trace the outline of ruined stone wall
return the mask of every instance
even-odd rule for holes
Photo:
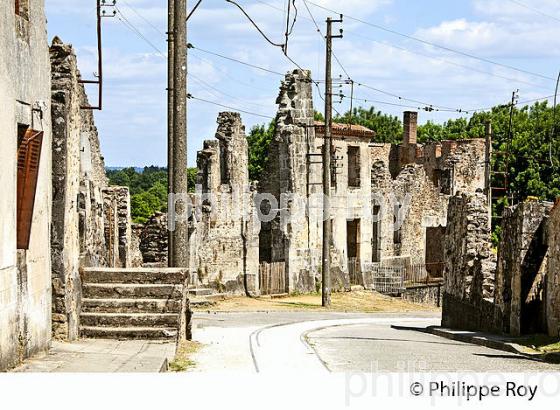
[[[547,328],[549,336],[560,337],[560,201],[557,201],[555,207],[551,210],[547,230],[548,255],[548,269],[546,281],[546,304]]]
[[[258,288],[258,226],[253,204],[255,191],[249,183],[248,166],[248,147],[244,128],[239,113],[219,113],[216,140],[204,142],[204,149],[198,153],[198,191],[194,198],[198,209],[193,227],[191,262],[194,276],[198,279],[198,285],[210,285],[221,291],[232,293],[245,293],[246,289],[255,292]]]
[[[50,51],[52,71],[52,110],[53,138],[52,151],[53,161],[52,186],[53,191],[52,238],[52,265],[53,334],[56,338],[73,340],[78,337],[79,321],[81,306],[81,290],[80,269],[84,267],[104,266],[117,267],[129,267],[131,262],[130,249],[131,241],[130,196],[127,188],[108,186],[104,163],[100,148],[99,138],[92,111],[82,108],[90,105],[77,66],[76,55],[71,45],[65,44],[55,36]]]
[[[0,371],[14,366],[24,359],[49,347],[51,338],[50,226],[51,208],[51,130],[50,69],[44,6],[44,0],[29,0],[29,14],[25,17],[16,15],[14,11],[14,2],[8,1],[0,3],[0,132],[2,144],[0,151],[0,185],[2,189],[0,202]],[[16,231],[18,125],[44,132],[31,230],[29,250],[17,250]]]
[[[323,191],[316,181],[321,172],[318,165],[313,164],[307,154],[314,153],[316,147],[314,125],[314,113],[312,95],[312,85],[309,71],[294,70],[282,81],[277,102],[279,106],[276,118],[276,133],[270,147],[269,161],[259,186],[259,192],[270,194],[276,199],[278,207],[285,211],[285,215],[301,214],[301,203],[289,200],[285,195],[282,201],[282,194],[297,193],[305,199],[314,193]],[[285,262],[289,291],[314,291],[316,287],[315,282],[319,274],[321,243],[320,237],[322,226],[320,209],[316,209],[310,217],[293,220],[278,218],[271,222],[262,224],[260,233],[261,255],[261,262]]]
[[[499,319],[496,315],[493,302],[494,298],[495,256],[492,251],[491,242],[491,234],[488,222],[487,199],[481,192],[473,195],[459,194],[451,198],[449,204],[445,243],[444,291],[443,303],[442,325],[446,327],[474,330],[485,330],[494,331],[499,328]]]
[[[131,209],[129,189],[126,187],[112,186],[103,188],[104,208],[104,226],[105,244],[107,251],[107,256],[108,264],[112,267],[130,267],[133,252],[132,245]]]
[[[52,72],[53,139],[52,153],[54,162],[52,183],[53,189],[52,257],[53,334],[56,338],[74,340],[78,338],[81,291],[80,268],[87,266],[104,266],[109,264],[104,232],[106,226],[104,218],[103,201],[103,190],[107,184],[104,168],[104,163],[99,148],[99,140],[92,111],[80,108],[89,104],[84,87],[79,81],[81,77],[77,65],[76,55],[71,45],[65,44],[56,36],[50,48]]]
[[[496,304],[502,313],[503,317],[503,331],[515,335],[543,331],[545,326],[545,304],[543,295],[546,278],[547,248],[545,244],[546,219],[552,205],[536,201],[527,201],[516,206],[505,210],[502,223],[502,238],[498,250],[498,262],[496,276]]]
[[[142,254],[144,265],[158,267],[164,267],[168,265],[168,241],[167,218],[167,213],[158,212],[148,219],[146,223],[138,227],[138,234],[140,242],[139,248]]]

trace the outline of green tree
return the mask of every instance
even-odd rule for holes
[[[267,125],[257,125],[252,128],[248,137],[247,136],[249,156],[249,177],[251,181],[259,181],[266,166],[268,159],[270,145],[274,137],[275,133],[276,122],[274,120]]]

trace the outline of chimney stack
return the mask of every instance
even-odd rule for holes
[[[417,145],[417,136],[418,116],[417,112],[410,111],[406,111],[404,114],[404,140],[403,142],[405,146],[413,145]]]

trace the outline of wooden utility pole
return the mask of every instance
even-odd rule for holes
[[[174,7],[174,54],[173,105],[174,109],[173,116],[173,171],[172,175],[173,185],[173,192],[176,196],[175,207],[175,213],[178,217],[171,215],[169,217],[175,217],[175,228],[173,232],[172,251],[174,267],[188,267],[189,262],[187,204],[185,200],[188,193],[187,148],[187,0],[175,0]]]
[[[332,171],[331,160],[333,157],[332,124],[332,38],[342,38],[342,29],[340,35],[332,36],[332,23],[342,23],[342,17],[337,20],[327,19],[326,49],[325,86],[325,131],[323,147],[323,192],[324,196],[323,209],[322,267],[322,306],[327,307],[331,306],[331,286],[330,263],[330,245],[332,241],[332,231],[330,206]]]
[[[488,219],[489,229],[493,228],[492,227],[492,200],[493,196],[492,191],[492,128],[492,121],[488,120],[485,124],[485,193],[487,197],[488,207],[488,213],[489,211]]]
[[[174,136],[173,132],[174,124],[173,86],[174,82],[174,11],[174,4],[175,0],[168,0],[168,28],[167,32],[168,40],[168,83],[167,87],[168,101],[167,113],[168,119],[167,129],[168,137],[167,167],[168,181],[168,196],[173,193],[173,174],[174,170],[173,165],[173,154]],[[173,243],[174,236],[172,231],[168,230],[168,267],[174,267],[173,248],[174,250]]]

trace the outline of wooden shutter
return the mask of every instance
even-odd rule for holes
[[[18,148],[17,181],[17,249],[28,249],[33,215],[40,160],[43,136],[43,132],[28,129],[25,133],[23,140]]]

